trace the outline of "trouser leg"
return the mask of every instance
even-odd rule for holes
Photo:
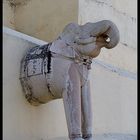
[[[67,87],[63,93],[63,98],[64,106],[66,117],[68,129],[69,136],[70,140],[84,140],[82,139],[81,126],[81,93],[80,82],[77,71],[72,67],[69,72],[69,80],[67,82]]]
[[[86,82],[84,86],[82,86],[81,100],[81,104],[82,108],[81,107],[82,117],[82,134],[84,139],[87,140],[92,140],[93,135],[92,120],[92,115],[91,100],[90,85],[89,81]]]

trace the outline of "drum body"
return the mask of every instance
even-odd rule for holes
[[[26,98],[30,104],[38,106],[36,105],[38,105],[46,103],[52,100],[62,98],[63,91],[66,89],[67,82],[69,77],[68,76],[68,70],[70,66],[73,62],[69,60],[65,60],[65,59],[53,56],[53,55],[49,49],[49,45],[45,45],[43,46],[38,46],[31,49],[30,49],[22,60],[21,62],[20,77],[21,84]]]

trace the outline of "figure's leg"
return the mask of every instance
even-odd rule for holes
[[[73,64],[69,70],[69,77],[67,83],[67,85],[65,91],[63,93],[63,98],[64,106],[66,117],[68,129],[69,135],[70,140],[84,140],[82,139],[81,126],[81,92],[80,83],[79,74]]]
[[[83,139],[88,140],[93,140],[93,136],[92,132],[93,134],[92,121],[92,115],[91,102],[91,98],[90,87],[90,83],[88,80],[83,87],[82,85],[81,105],[82,106],[81,110],[82,108],[82,131]]]

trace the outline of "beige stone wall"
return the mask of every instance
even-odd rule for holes
[[[29,0],[26,4],[18,6],[15,9],[15,24],[16,30],[27,34],[38,38],[47,41],[51,41],[55,39],[59,34],[65,26],[67,24],[71,22],[78,22],[78,0],[33,0]]]
[[[101,20],[106,19],[113,21],[118,27],[120,32],[120,41],[119,45],[115,48],[111,50],[102,49],[101,53],[98,57],[98,59],[114,65],[121,68],[134,72],[137,72],[137,11],[137,1],[135,0],[132,1],[128,0],[80,0],[79,3],[79,24],[83,24],[87,22],[96,22]]]

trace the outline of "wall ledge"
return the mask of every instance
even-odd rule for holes
[[[7,27],[3,27],[3,33],[10,34],[8,35],[14,36],[19,38],[30,42],[35,44],[42,45],[47,44],[49,43],[42,40],[35,38],[25,34],[14,30]]]

